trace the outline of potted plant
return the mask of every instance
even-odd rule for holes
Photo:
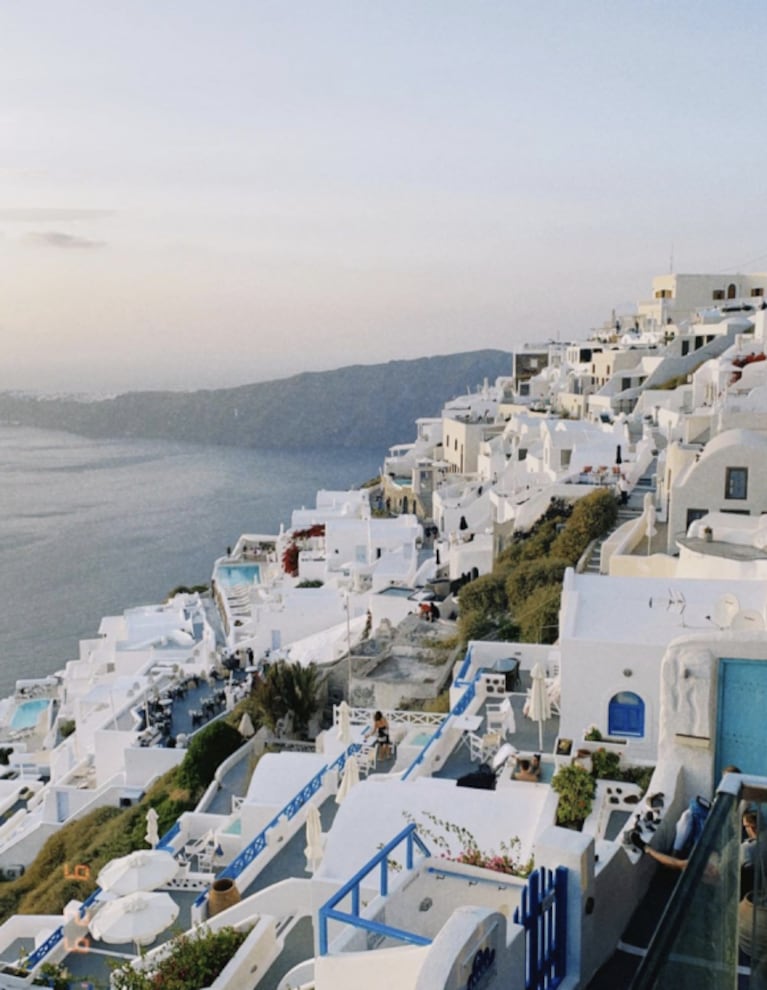
[[[703,536],[705,542],[712,542],[713,538],[713,531],[710,526],[706,526],[703,530]]]
[[[596,781],[587,769],[570,763],[560,768],[551,780],[551,787],[559,796],[557,807],[556,823],[561,826],[577,830],[581,829],[584,821],[591,812],[596,788]]]

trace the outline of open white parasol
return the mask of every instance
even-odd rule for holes
[[[138,850],[138,851],[111,861],[98,873],[97,882],[101,888],[120,895],[152,890],[165,883],[177,874],[179,865],[171,853],[164,850]]]
[[[106,903],[97,912],[90,923],[90,931],[96,939],[112,944],[133,943],[137,945],[146,945],[154,941],[158,934],[171,925],[178,917],[179,907],[169,894],[162,892],[147,892],[139,891]]]

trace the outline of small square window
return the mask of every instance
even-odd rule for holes
[[[747,499],[748,475],[748,469],[743,467],[732,467],[726,469],[725,492],[725,498],[730,499]]]

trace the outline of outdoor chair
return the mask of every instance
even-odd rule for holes
[[[502,742],[502,738],[500,732],[494,731],[480,735],[471,732],[467,733],[467,737],[469,745],[470,759],[474,762],[486,763],[492,760]]]
[[[355,754],[359,768],[360,776],[364,777],[375,770],[377,758],[378,742],[365,743],[360,750]]]
[[[513,733],[516,729],[513,709],[510,698],[506,697],[497,705],[488,703],[485,710],[486,718],[486,722],[488,730],[498,730],[504,735],[509,732]]]

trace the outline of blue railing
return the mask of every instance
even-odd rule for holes
[[[415,846],[426,858],[432,854],[417,833],[415,823],[411,823],[378,851],[374,857],[363,867],[319,909],[319,955],[328,955],[328,922],[333,919],[384,937],[389,937],[411,944],[422,946],[431,944],[431,940],[418,934],[360,917],[360,885],[376,868],[380,868],[379,879],[379,894],[385,897],[388,893],[389,856],[401,844],[405,843],[405,869],[413,869]],[[337,910],[336,905],[350,894],[351,898],[351,911]]]
[[[459,684],[466,680],[471,664],[472,658],[472,648],[469,646],[461,666],[454,680],[454,684]]]
[[[43,961],[49,952],[63,940],[64,936],[63,926],[59,926],[50,936],[28,956],[24,964],[25,969],[31,971]]]
[[[321,787],[325,775],[331,770],[342,771],[348,757],[361,749],[361,745],[355,742],[331,764],[323,766],[298,794],[293,797],[234,860],[229,863],[218,875],[219,878],[236,879],[257,857],[266,848],[268,832],[278,826],[282,819],[291,820]],[[199,907],[203,905],[208,896],[208,891],[202,891],[194,901],[194,906]]]
[[[157,849],[167,849],[171,846],[174,839],[180,832],[180,824],[178,820],[160,839],[157,845]]]
[[[404,772],[401,779],[406,780],[425,760],[429,750],[444,733],[449,726],[451,718],[463,714],[470,703],[476,695],[476,682],[481,673],[480,671],[475,677],[454,707],[425,744],[418,755]]]
[[[514,922],[524,927],[526,936],[525,990],[553,990],[561,984],[566,974],[567,910],[567,869],[560,866],[553,872],[545,868],[538,869],[531,874],[523,891],[521,904],[514,911]]]

